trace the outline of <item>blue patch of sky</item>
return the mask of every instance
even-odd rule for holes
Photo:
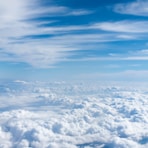
[[[74,10],[77,9],[85,9],[89,11],[92,11],[92,13],[85,15],[72,15],[74,16],[68,15],[64,15],[56,14],[48,15],[48,11],[47,14],[41,15],[36,16],[36,18],[28,19],[31,21],[40,21],[38,22],[45,21],[54,21],[55,19],[55,22],[51,23],[48,24],[48,23],[42,25],[43,27],[50,26],[61,26],[75,25],[80,25],[89,24],[97,22],[110,21],[115,21],[127,19],[127,15],[125,15],[119,14],[113,11],[113,4],[119,3],[119,2],[118,0],[114,0],[110,1],[110,0],[105,1],[99,0],[90,1],[90,0],[85,1],[71,0],[65,0],[61,1],[56,0],[58,1],[40,1],[40,4],[41,6],[46,8],[47,7],[52,5],[50,4],[53,4],[57,6],[65,6],[70,8]],[[128,19],[134,19],[138,17],[131,15],[130,15],[129,14]],[[132,2],[128,0],[122,0],[120,3],[124,2],[124,3],[128,2]],[[141,18],[140,16],[139,18]]]
[[[77,9],[82,8],[87,8],[85,9],[93,8],[97,8],[101,6],[104,6],[118,3],[122,3],[131,2],[135,0],[119,0],[121,1],[117,0],[103,0],[105,1],[101,0],[92,0],[94,1],[86,0],[80,0],[82,1],[78,0],[60,0],[46,1],[42,1],[40,0],[40,2],[43,6],[52,5],[50,4],[62,5],[73,8]]]
[[[41,34],[39,35],[29,35],[22,37],[22,41],[24,39],[44,39],[53,37],[55,35],[49,34]]]
[[[20,79],[24,79],[28,77],[29,75],[29,73],[26,73],[26,71],[30,66],[28,64],[21,62],[0,62],[0,79],[8,79],[8,78],[12,80],[17,78]]]
[[[69,51],[70,55],[71,55],[70,58],[77,59],[79,59],[87,57],[109,57],[114,54],[120,56],[129,56],[127,55],[131,53],[129,52],[137,52],[145,48],[145,42],[142,40],[134,42],[136,41],[134,40],[132,41],[130,40],[126,41],[116,41],[108,43],[107,44],[106,42],[104,46],[100,45],[103,43],[93,43],[86,46],[86,43],[83,43],[82,45],[82,49],[81,49],[77,51]],[[83,48],[85,45],[85,49]]]

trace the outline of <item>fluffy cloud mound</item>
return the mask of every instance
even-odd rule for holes
[[[101,86],[98,84],[89,84],[84,83],[74,84],[64,83],[66,82],[58,83],[45,83],[35,82],[37,83],[16,81],[3,84],[0,88],[1,95],[0,126],[0,148],[11,147],[20,147],[24,148],[28,147],[39,148],[41,147],[46,148],[69,148],[103,147],[123,147],[121,148],[134,147],[143,148],[148,146],[148,126],[147,128],[148,120],[147,115],[148,111],[147,106],[148,103],[147,98],[147,91],[144,89],[134,89],[129,87],[109,86]]]

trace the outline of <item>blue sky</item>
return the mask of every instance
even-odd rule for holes
[[[1,34],[0,43],[0,78],[5,79],[41,80],[80,80],[85,79],[83,80],[124,81],[144,81],[148,80],[148,68],[147,64],[148,60],[148,1],[146,0],[95,0],[43,0],[12,0],[11,5],[9,0],[1,1],[0,2],[0,30]]]

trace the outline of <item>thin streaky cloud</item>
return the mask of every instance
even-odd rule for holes
[[[98,57],[100,56],[87,57],[79,59],[69,59],[70,62],[70,60],[73,61],[147,61],[148,59],[148,49],[141,49],[143,50],[133,51],[128,51],[128,53],[124,54],[116,54],[110,53],[107,55],[103,57],[104,56],[102,56]]]
[[[148,16],[148,1],[146,0],[138,0],[136,1],[131,3],[125,4],[118,4],[114,7],[114,11],[118,13],[125,14],[135,15],[140,16]]]
[[[26,16],[31,18],[36,17],[45,16],[43,17],[49,16],[47,17],[53,16],[51,17],[55,16],[57,17],[58,16],[79,16],[86,15],[94,13],[94,11],[87,10],[81,9],[73,9],[63,6],[55,6],[41,7],[37,5],[36,7],[38,7],[38,9],[35,8],[31,10],[27,13],[26,12]]]
[[[66,15],[74,15],[75,16],[86,15],[94,13],[94,11],[86,10],[73,10],[72,12],[72,10]]]
[[[134,21],[128,20],[116,21],[108,22],[110,21],[96,23],[92,22],[76,25],[70,24],[64,25],[60,24],[60,21],[61,17],[72,16],[77,16],[86,15],[90,14],[94,12],[86,9],[74,9],[63,6],[55,6],[53,5],[46,7],[39,6],[38,3],[34,3],[35,1],[30,2],[29,0],[12,0],[13,4],[12,6],[8,5],[9,4],[8,0],[4,2],[0,2],[1,5],[0,10],[1,11],[0,16],[1,20],[0,27],[1,37],[0,41],[1,45],[0,60],[20,62],[24,62],[33,66],[41,68],[48,67],[62,61],[69,60],[72,53],[70,52],[76,52],[79,50],[84,50],[89,48],[87,47],[92,47],[93,44],[97,44],[95,48],[99,51],[102,47],[98,46],[101,43],[106,43],[120,41],[135,40],[146,39],[147,37],[146,33],[148,32],[148,21]],[[55,26],[51,23],[55,23],[55,20],[49,19],[50,20],[36,21],[32,20],[41,16],[47,16],[45,15],[54,16],[60,16],[60,19],[56,19],[56,21],[61,25]],[[124,57],[119,57],[107,57],[97,58],[81,59],[84,60],[89,60],[116,59],[127,59]],[[41,38],[42,35],[50,35],[46,38]],[[43,25],[47,23],[52,25],[46,26]],[[142,59],[145,57],[139,57]],[[130,59],[134,58],[132,56]]]
[[[51,39],[52,41],[48,39],[41,39],[37,40],[31,39],[25,39],[26,36],[30,36],[46,34],[50,34],[54,35],[60,32],[64,32],[62,33],[78,30],[87,29],[88,27],[80,26],[76,26],[54,27],[40,27],[38,22],[28,22],[27,20],[31,18],[36,18],[39,14],[46,13],[53,15],[57,15],[59,12],[59,15],[83,15],[91,13],[90,11],[84,10],[73,10],[69,8],[61,6],[50,6],[49,8],[45,9],[41,7],[39,7],[35,2],[34,0],[31,4],[31,2],[27,0],[26,1],[22,0],[12,0],[13,5],[9,5],[9,4],[8,0],[4,1],[0,1],[0,11],[3,13],[0,13],[1,22],[0,24],[1,40],[0,40],[2,52],[0,53],[1,61],[20,62],[25,62],[35,67],[47,67],[52,65],[60,61],[69,55],[70,54],[65,52],[70,51],[77,50],[77,47],[72,47],[72,43],[70,49],[69,47],[70,45],[63,41],[59,41],[55,39]],[[51,22],[55,20],[50,20],[48,23],[53,23]],[[36,9],[32,9],[32,8],[36,6]],[[15,56],[10,56],[10,55],[14,55]],[[41,23],[45,23],[45,20],[44,22]],[[51,42],[54,41],[53,43]]]
[[[22,42],[15,44],[15,41],[14,43],[4,44],[1,45],[4,50],[1,52],[3,53],[7,54],[5,55],[14,54],[15,56],[15,61],[19,60],[17,61],[25,62],[33,66],[38,67],[36,66],[43,67],[47,67],[50,65],[51,67],[51,65],[61,61],[71,55],[72,54],[68,51],[76,51],[82,49],[82,43],[85,44],[86,42],[91,44],[92,43],[97,42],[95,43],[101,42],[105,42],[114,41],[118,40],[112,35],[112,36],[107,34],[97,35],[91,34],[93,35],[87,34],[84,35],[65,35],[58,37],[60,36],[49,38],[51,39],[35,39],[37,40],[31,39],[22,39],[23,42]],[[83,44],[83,49],[87,48],[88,45],[84,46]],[[12,57],[8,59],[10,60],[12,58],[11,62],[12,60],[13,62],[13,57]],[[0,55],[3,56],[3,54]],[[2,56],[1,59],[3,59]]]
[[[107,31],[118,32],[136,33],[147,33],[148,31],[148,21],[132,21],[126,20],[124,21],[108,22],[98,23],[94,24],[94,28],[96,28]]]
[[[58,62],[62,61],[70,56],[72,54],[68,51],[77,51],[81,49],[85,49],[89,47],[86,43],[90,44],[97,43],[110,42],[123,40],[123,38],[119,38],[118,36],[120,35],[116,34],[81,34],[79,35],[65,35],[52,37],[49,39],[40,39],[40,38],[35,40],[33,39],[22,38],[22,40],[18,40],[21,42],[16,44],[14,39],[14,43],[4,44],[0,45],[3,47],[5,53],[9,54],[13,54],[16,55],[14,59],[22,62],[25,62],[35,67],[39,66],[40,67],[47,67],[52,65]],[[97,60],[95,59],[81,59],[84,60]],[[114,58],[109,58],[110,60],[113,59],[113,60],[116,58],[112,57]],[[98,50],[100,49],[98,46]],[[13,58],[12,56],[12,60],[13,62]],[[126,39],[124,39],[124,40],[128,40]],[[9,60],[11,59],[10,57]]]
[[[109,33],[103,34],[80,34],[72,35],[71,33],[72,31],[85,30],[99,30],[103,28],[98,28],[98,26],[102,25],[101,23],[89,25],[66,26],[56,27],[38,27],[38,21],[36,25],[36,23],[30,23],[23,21],[21,21],[17,19],[13,21],[13,26],[12,24],[0,25],[1,30],[1,34],[3,38],[3,42],[2,42],[1,46],[4,50],[5,54],[1,54],[1,56],[6,55],[4,56],[9,56],[9,54],[14,54],[15,56],[15,61],[19,62],[25,62],[35,67],[47,67],[52,65],[58,62],[62,61],[70,55],[69,51],[76,51],[83,48],[80,44],[89,43],[109,42],[129,39],[128,35],[120,36],[120,34]],[[41,38],[34,40],[33,38],[31,39],[23,38],[28,35],[33,36],[31,35],[50,34],[55,35],[59,33],[63,33],[63,35],[52,37],[49,39],[39,39]],[[5,59],[8,59],[13,62],[13,57],[11,57]],[[17,41],[22,41],[22,42],[15,44],[15,42],[19,42]],[[65,35],[64,33],[69,33],[69,35]],[[18,40],[17,38],[22,38],[22,40]],[[85,46],[83,45],[84,50]],[[3,59],[5,58],[0,58]]]

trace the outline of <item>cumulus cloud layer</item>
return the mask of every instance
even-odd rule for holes
[[[129,87],[117,85],[107,86],[96,83],[78,83],[71,84],[63,82],[47,83],[36,82],[36,83],[20,81],[16,81],[14,82],[4,83],[0,88],[1,95],[0,114],[0,147],[20,147],[24,148],[28,147],[41,148],[39,147],[47,148],[45,147],[56,148],[62,148],[99,147],[121,147],[125,148],[130,147],[134,147],[143,148],[148,146],[148,130],[147,126],[148,122],[147,113],[148,112],[147,105],[147,89]]]

